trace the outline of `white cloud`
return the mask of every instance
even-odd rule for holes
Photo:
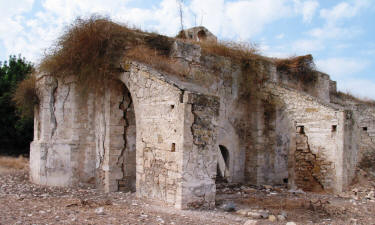
[[[370,1],[368,0],[355,0],[350,3],[348,2],[342,2],[336,5],[331,9],[322,9],[320,12],[320,16],[325,19],[326,19],[329,24],[332,24],[338,22],[339,20],[351,18],[358,15],[362,9],[364,9],[370,5]]]
[[[224,0],[208,0],[204,1],[198,0],[192,0],[190,7],[193,14],[192,16],[193,21],[192,25],[196,25],[198,26],[202,25],[206,27],[212,32],[216,34],[217,34],[221,31],[224,18],[224,8],[225,10]]]
[[[323,43],[325,43],[329,40],[333,40],[337,43],[342,40],[346,40],[355,38],[362,34],[363,30],[361,28],[354,25],[349,25],[348,23],[342,24],[345,19],[350,19],[361,14],[359,13],[371,4],[369,0],[354,0],[350,1],[344,1],[339,3],[335,5],[329,9],[320,9],[320,16],[325,22],[321,26],[311,29],[306,33],[311,37],[308,39],[296,41],[294,48],[295,50],[302,49],[306,46],[306,50],[316,51],[325,49],[326,46],[323,46]],[[338,43],[332,46],[340,46]],[[294,0],[298,3],[300,0]]]
[[[331,24],[327,24],[324,26],[319,28],[315,28],[309,31],[308,32],[309,35],[315,38],[324,39],[347,39],[355,37],[361,34],[362,32],[361,28],[355,27],[341,27]]]
[[[319,70],[328,74],[331,75],[334,80],[338,79],[342,79],[343,77],[347,77],[355,75],[359,73],[365,69],[366,67],[370,65],[370,62],[365,60],[361,60],[352,58],[329,58],[327,59],[318,60],[317,59],[316,64]]]
[[[282,39],[286,36],[284,35],[286,34],[282,33],[278,35],[277,34],[276,39]]]
[[[223,36],[227,37],[232,38],[238,35],[240,39],[247,39],[255,35],[260,33],[266,25],[279,19],[287,17],[291,15],[292,8],[291,7],[287,0],[277,0],[279,1],[271,0],[242,0],[244,1],[230,2],[226,3],[225,8],[225,13],[224,15],[226,19],[224,22],[225,23],[223,33],[222,31]]]
[[[26,0],[14,1],[10,3],[0,0],[0,6],[11,8],[12,14],[5,14],[0,21],[0,39],[7,50],[6,55],[20,52],[29,59],[35,61],[42,55],[42,49],[49,47],[62,32],[65,26],[70,24],[77,16],[86,17],[94,13],[109,15],[116,21],[130,24],[147,30],[156,31],[168,35],[174,35],[178,32],[180,25],[176,0],[162,0],[157,5],[146,8],[131,8],[126,5],[130,0],[113,0],[109,1],[95,0],[45,0],[41,1],[42,8],[27,20],[23,16],[25,12],[32,10],[33,0]],[[241,0],[233,2],[226,2],[222,0],[193,0],[184,5],[184,27],[203,24],[215,34],[224,38],[246,40],[258,34],[269,24],[277,20],[297,15],[293,12],[294,0]],[[309,10],[304,10],[304,17],[309,18]],[[302,2],[302,4],[308,6],[312,0]]]
[[[303,21],[306,23],[310,23],[317,10],[319,7],[319,2],[315,0],[309,0],[302,2],[299,0],[294,0],[295,6],[295,11],[303,16]]]

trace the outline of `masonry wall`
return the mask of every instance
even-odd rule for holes
[[[158,72],[141,64],[129,62],[126,66],[128,70],[121,75],[119,81],[103,83],[103,89],[95,93],[91,92],[81,96],[73,81],[69,84],[64,81],[57,80],[49,76],[43,76],[39,82],[44,91],[41,105],[35,118],[36,126],[35,138],[31,146],[31,180],[36,183],[61,186],[82,185],[91,185],[106,191],[131,190],[136,189],[137,196],[161,201],[179,208],[196,207],[213,207],[215,200],[217,121],[220,103],[218,98],[183,90],[174,84],[169,82]]]
[[[356,163],[357,146],[355,136],[353,132],[353,123],[349,112],[320,101],[308,95],[283,87],[271,85],[272,94],[274,94],[284,101],[285,110],[294,124],[295,132],[290,134],[289,166],[289,186],[297,186],[303,183],[303,174],[306,164],[312,164],[312,174],[306,174],[306,180],[311,175],[321,185],[324,190],[339,192],[346,188],[353,177],[353,174],[348,172],[346,168],[353,168]],[[304,132],[300,132],[301,128]]]

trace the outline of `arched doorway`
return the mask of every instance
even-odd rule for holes
[[[218,161],[217,170],[217,181],[222,181],[226,182],[228,181],[229,173],[229,157],[230,157],[228,149],[224,146],[219,144],[218,153],[217,155],[218,157],[217,163]]]

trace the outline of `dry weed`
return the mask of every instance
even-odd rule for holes
[[[285,59],[278,59],[274,60],[276,64],[277,68],[278,71],[285,74],[292,80],[296,80],[301,82],[305,84],[314,84],[317,80],[317,73],[313,59],[312,55],[308,55],[302,56],[292,57]]]
[[[31,74],[19,83],[13,95],[13,100],[20,111],[21,115],[27,117],[33,117],[34,113],[34,108],[38,103],[39,105],[39,100],[38,93],[36,85],[36,78],[34,74]]]
[[[23,157],[23,156],[16,157],[4,156],[0,156],[0,167],[7,169],[15,169],[19,170],[24,169],[28,167],[28,159]]]
[[[375,100],[370,99],[366,99],[354,96],[353,94],[349,92],[345,92],[337,91],[335,95],[336,95],[336,97],[346,100],[349,100],[353,101],[370,106],[375,107]]]

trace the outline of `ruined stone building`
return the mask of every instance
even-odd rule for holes
[[[31,144],[30,157],[31,179],[36,184],[62,186],[91,185],[106,192],[119,191],[135,191],[138,197],[153,199],[178,208],[188,208],[193,206],[212,207],[215,203],[216,183],[219,177],[229,183],[262,184],[277,185],[284,184],[291,188],[300,188],[306,191],[317,191],[340,192],[346,189],[354,177],[357,166],[367,152],[373,150],[375,131],[375,111],[373,106],[354,98],[349,98],[337,92],[336,85],[326,74],[315,71],[312,80],[296,78],[296,74],[304,72],[285,69],[273,59],[263,59],[247,65],[248,70],[231,57],[203,53],[202,47],[198,43],[173,38],[168,56],[182,70],[186,71],[186,76],[177,75],[152,65],[135,60],[122,60],[116,65],[119,70],[118,79],[103,83],[103,93],[89,92],[83,101],[74,76],[57,78],[45,73],[40,73],[37,78],[37,85],[40,92],[40,103],[35,112],[34,140]],[[186,38],[198,41],[217,41],[215,37],[203,27],[185,31]],[[252,72],[262,74],[261,85],[255,92],[250,91],[255,87],[243,85],[250,79],[243,72],[258,68]]]

